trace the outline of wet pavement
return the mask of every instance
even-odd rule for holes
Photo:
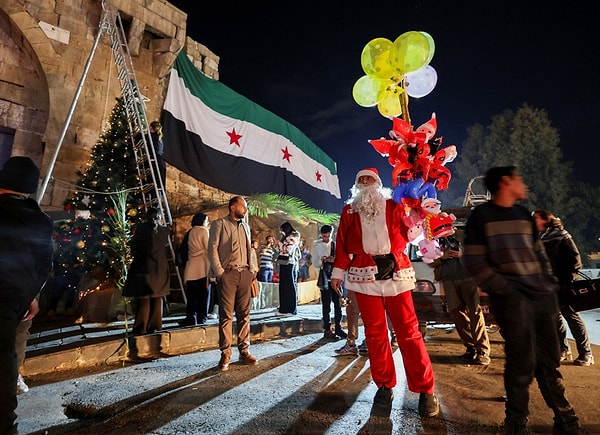
[[[175,311],[164,319],[164,331],[146,336],[131,337],[126,331],[131,322],[115,322],[108,324],[61,325],[62,319],[55,319],[44,327],[40,321],[32,330],[25,367],[31,391],[19,396],[18,418],[20,433],[118,434],[243,433],[279,434],[284,433],[372,433],[491,434],[500,433],[503,418],[502,341],[499,333],[492,333],[492,363],[487,367],[464,365],[458,357],[463,350],[452,325],[428,325],[426,343],[436,374],[436,392],[442,404],[442,414],[434,419],[420,419],[416,411],[418,395],[407,390],[400,351],[394,353],[399,376],[393,404],[387,416],[374,414],[372,399],[376,390],[370,376],[368,357],[337,357],[335,351],[344,341],[324,340],[321,328],[321,304],[299,305],[298,316],[277,316],[275,309],[253,310],[252,315],[252,352],[259,360],[259,366],[245,366],[238,362],[235,349],[229,372],[220,372],[216,367],[219,357],[215,319],[202,326],[182,328],[176,323],[184,317]],[[567,391],[589,433],[600,433],[600,420],[597,410],[600,387],[600,364],[585,368],[567,362],[561,369],[567,385]],[[533,383],[531,428],[535,433],[551,433],[551,414]],[[600,309],[583,313],[593,342],[598,343]]]

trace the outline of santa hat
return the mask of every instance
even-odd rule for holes
[[[380,186],[382,186],[382,183],[377,169],[375,168],[366,168],[359,171],[356,176],[355,183],[356,184],[358,184],[358,181],[361,176],[369,176],[373,177]]]

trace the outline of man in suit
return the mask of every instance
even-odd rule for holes
[[[220,371],[228,371],[231,358],[231,350],[234,310],[236,317],[239,357],[241,362],[248,365],[254,365],[259,362],[249,353],[251,283],[258,270],[255,258],[251,254],[251,242],[250,229],[244,218],[247,212],[246,200],[238,195],[229,200],[229,214],[225,217],[214,221],[210,227],[208,252],[212,271],[216,277],[218,285],[219,307],[219,345],[221,352],[219,367]]]

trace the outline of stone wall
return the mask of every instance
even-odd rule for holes
[[[95,0],[0,0],[0,133],[15,134],[12,155],[28,155],[42,168],[42,177],[46,177],[50,165],[53,173],[40,205],[47,211],[62,210],[63,201],[73,189],[77,170],[83,170],[94,145],[101,133],[120,92],[108,36],[104,34],[95,50],[93,48],[102,14],[103,1]],[[187,15],[164,0],[112,0],[112,7],[119,10],[125,27],[136,76],[142,94],[147,97],[146,110],[149,120],[158,119],[168,84],[168,75],[177,54],[184,48],[197,67],[210,77],[218,79],[219,57],[204,46],[186,37]],[[200,209],[226,202],[230,195],[200,183],[168,165],[166,185],[171,212],[174,217],[192,214]],[[78,88],[80,92],[70,122],[66,122]],[[83,81],[82,76],[89,61],[89,70]],[[62,136],[61,147],[56,148]]]

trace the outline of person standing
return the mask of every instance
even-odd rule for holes
[[[53,225],[51,218],[42,211],[36,201],[28,196],[37,190],[39,179],[39,170],[29,157],[15,156],[8,159],[0,171],[0,370],[0,434],[18,434],[16,422],[18,365],[16,344],[18,327],[21,322],[28,322],[40,310],[36,298],[48,278],[52,268],[53,245],[52,241]]]
[[[156,159],[156,167],[161,178],[163,187],[166,187],[166,166],[163,155],[164,153],[164,146],[163,137],[162,126],[159,121],[153,121],[150,125],[150,133],[155,153]]]
[[[331,225],[323,225],[320,230],[320,238],[314,242],[312,255],[315,260],[314,266],[318,271],[318,277],[317,284],[319,287],[321,294],[322,314],[324,334],[324,338],[333,339],[342,338],[346,338],[348,334],[341,327],[342,313],[339,294],[331,288],[331,276],[335,255],[335,243],[331,238],[333,229]],[[330,312],[332,303],[334,308],[334,331],[331,330],[331,321]]]
[[[547,210],[537,210],[532,214],[547,254],[550,259],[553,271],[559,282],[560,287],[567,289],[582,267],[580,253],[570,233],[566,231],[560,219]],[[574,360],[574,365],[587,366],[594,364],[590,341],[585,324],[582,318],[570,305],[560,303],[560,313],[557,325],[561,348],[561,361],[567,360],[572,355],[567,337],[567,331],[563,320],[567,323],[575,341],[578,352],[578,358]]]
[[[132,333],[140,335],[153,333],[162,329],[163,298],[170,293],[170,273],[166,248],[168,244],[170,235],[168,227],[161,224],[161,216],[158,208],[152,207],[147,210],[146,221],[138,224],[132,240],[131,246],[133,261],[129,269],[126,282],[123,291],[123,296],[136,298],[136,304],[135,319]]]
[[[415,273],[411,263],[405,252],[408,228],[403,221],[404,207],[391,199],[391,190],[383,188],[377,169],[367,168],[357,172],[351,196],[342,211],[336,239],[336,253],[331,283],[333,289],[339,294],[344,278],[346,290],[354,291],[365,329],[372,376],[378,389],[373,402],[380,407],[390,407],[394,396],[393,391],[397,378],[388,329],[387,315],[391,320],[402,356],[409,390],[419,394],[419,414],[423,417],[431,417],[439,414],[439,402],[434,393],[434,373],[418,323],[411,292],[415,285]]]
[[[300,235],[289,222],[284,222],[280,227],[281,239],[279,243],[279,254],[277,258],[277,262],[279,266],[279,303],[278,314],[297,314],[297,305],[298,289],[297,285],[298,277],[298,270],[300,255],[300,251],[299,247],[300,241]]]
[[[250,339],[250,321],[251,285],[258,268],[253,260],[251,243],[250,228],[244,220],[247,213],[247,205],[245,199],[239,196],[233,196],[229,202],[229,215],[213,222],[209,231],[209,242],[208,249],[212,272],[216,275],[218,285],[219,315],[219,347],[221,351],[221,355],[218,367],[222,371],[228,371],[231,359],[231,350],[233,330],[233,315],[235,310],[239,356],[240,361],[248,365],[256,365],[259,361],[249,353]]]
[[[515,166],[491,167],[484,176],[486,189],[493,195],[491,200],[474,208],[466,223],[462,260],[467,270],[482,290],[489,294],[491,310],[503,336],[506,359],[504,377],[506,393],[504,434],[522,434],[529,433],[527,426],[529,411],[529,388],[535,376],[546,405],[554,411],[554,434],[584,434],[574,410],[567,398],[562,376],[558,369],[560,362],[560,349],[556,324],[559,312],[556,294],[557,284],[552,272],[550,263],[538,235],[531,213],[516,202],[527,198],[527,187]]]
[[[208,274],[210,267],[210,262],[208,258],[209,220],[207,215],[203,213],[196,213],[193,217],[191,223],[192,226],[188,236],[188,259],[185,266],[184,273],[184,281],[186,288],[187,299],[186,316],[180,323],[179,321],[180,326],[193,326],[206,323],[208,319],[209,291]]]
[[[301,238],[300,249],[299,271],[298,278],[298,282],[303,282],[307,281],[310,277],[310,267],[312,264],[312,257],[310,251],[306,245],[306,241],[304,237]]]
[[[363,340],[360,346],[356,344],[358,337],[359,319],[360,313],[357,302],[355,292],[348,290],[347,293],[348,302],[346,306],[346,313],[347,335],[346,340],[343,346],[335,350],[335,354],[342,356],[348,355],[352,356],[356,356],[360,354],[367,355],[368,351],[366,340]]]
[[[266,244],[259,246],[259,273],[258,280],[261,282],[265,282],[269,283],[272,282],[274,269],[274,257],[275,253],[274,246],[274,240],[273,236],[266,236]]]
[[[459,336],[467,351],[460,357],[469,364],[487,365],[491,362],[490,355],[490,342],[486,328],[484,316],[480,306],[479,289],[474,281],[469,277],[460,260],[462,252],[459,240],[452,235],[439,240],[442,251],[442,256],[429,265],[434,268],[434,274],[437,281],[442,282],[449,311]]]

